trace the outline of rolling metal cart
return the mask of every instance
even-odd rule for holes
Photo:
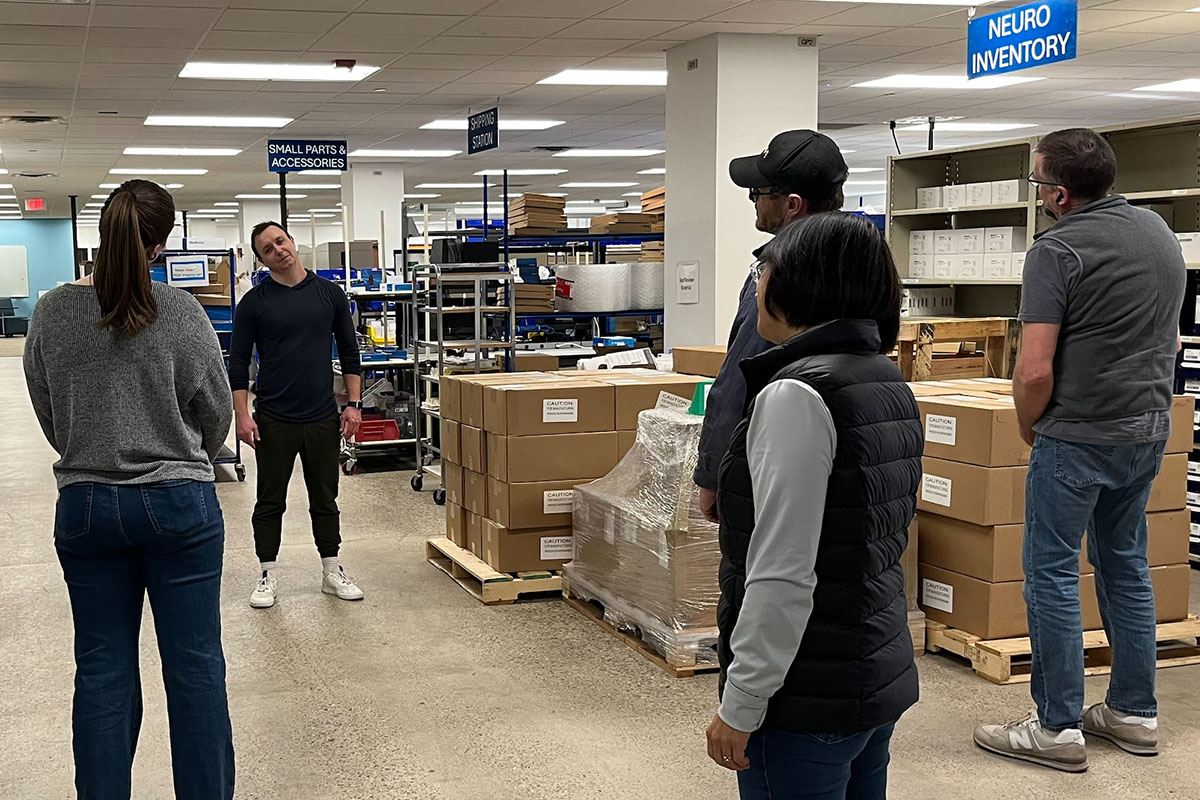
[[[420,265],[413,267],[411,296],[413,328],[412,353],[418,366],[417,379],[418,426],[415,445],[417,470],[410,480],[411,489],[418,492],[423,491],[425,474],[437,477],[438,484],[433,493],[435,504],[444,505],[447,499],[440,450],[435,435],[441,419],[439,397],[435,393],[443,376],[450,372],[483,372],[487,366],[496,366],[498,371],[512,371],[516,329],[515,298],[511,289],[514,277],[504,262],[474,264]],[[468,338],[446,338],[447,324],[459,329],[469,328],[474,333]],[[499,299],[501,287],[505,287],[503,304]]]

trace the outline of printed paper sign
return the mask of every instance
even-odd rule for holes
[[[688,262],[678,262],[676,269],[677,288],[676,299],[677,304],[699,304],[698,267],[698,262],[690,261]]]
[[[1200,524],[1196,523],[1190,523],[1190,541],[1195,542],[1200,541]]]
[[[924,473],[922,483],[922,495],[921,499],[927,502],[946,507],[951,507],[952,489],[952,479]]]
[[[571,560],[574,556],[574,536],[557,536],[555,537],[541,537],[540,542],[540,558],[545,561],[558,560]]]
[[[205,256],[165,256],[168,285],[177,286],[205,286],[209,285],[208,276],[208,262]]]
[[[1183,359],[1185,362],[1200,363],[1200,350],[1196,349],[1184,349],[1183,354]]]
[[[922,604],[930,608],[948,613],[953,613],[953,586],[928,579],[924,579],[922,585]]]
[[[543,399],[542,423],[578,423],[578,399]]]
[[[686,412],[690,409],[691,401],[666,391],[661,391],[655,406],[655,410],[674,410]]]
[[[957,421],[955,417],[937,415],[933,414],[926,414],[925,418],[926,426],[926,442],[935,443],[950,446],[956,446],[956,433]]]
[[[545,491],[543,494],[543,513],[547,515],[567,513],[572,513],[574,506],[574,499],[575,493],[573,489],[567,489],[563,490],[557,490]]]

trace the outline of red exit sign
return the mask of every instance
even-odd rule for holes
[[[30,198],[25,200],[25,211],[45,211],[45,202],[44,198]]]

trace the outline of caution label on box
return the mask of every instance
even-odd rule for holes
[[[954,607],[953,600],[954,586],[924,578],[922,588],[922,605],[947,613],[953,613]]]
[[[543,513],[547,515],[573,512],[575,495],[573,489],[559,490],[545,491],[543,494]]]
[[[922,481],[922,500],[946,507],[950,507],[952,498],[952,479],[924,473]]]
[[[953,417],[931,414],[925,414],[926,442],[952,446],[956,445],[957,418]]]
[[[578,399],[544,399],[543,406],[542,423],[578,423]]]
[[[557,536],[555,537],[541,537],[540,542],[540,558],[545,561],[556,560],[571,560],[574,556],[574,536]]]

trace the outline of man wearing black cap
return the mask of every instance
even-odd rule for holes
[[[775,234],[794,221],[813,214],[840,210],[844,201],[842,186],[848,174],[848,168],[837,145],[828,137],[811,130],[796,130],[777,134],[761,154],[734,159],[730,164],[730,176],[735,184],[748,189],[757,214],[756,226],[759,231]],[[694,479],[700,490],[701,508],[711,521],[717,522],[716,501],[717,472],[734,428],[743,416],[746,386],[738,363],[773,347],[757,334],[756,269],[760,248],[753,253],[755,258],[740,294],[738,309],[730,332],[726,359],[709,393]]]

